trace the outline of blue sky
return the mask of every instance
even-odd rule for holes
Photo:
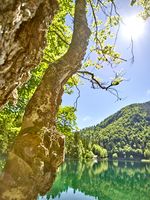
[[[134,41],[134,52],[135,60],[133,64],[132,64],[130,59],[131,55],[129,47],[131,42],[120,32],[117,42],[117,49],[122,53],[123,57],[128,59],[128,62],[121,64],[118,68],[122,69],[126,72],[125,77],[128,81],[123,81],[117,88],[119,95],[124,99],[120,101],[116,101],[116,98],[108,92],[101,90],[95,90],[91,89],[90,84],[88,83],[79,86],[81,92],[81,96],[78,101],[77,119],[78,127],[81,128],[93,125],[95,125],[110,115],[114,113],[123,107],[130,104],[135,103],[145,102],[150,100],[150,20],[146,20],[144,32],[139,38]],[[131,9],[126,6],[125,1],[121,1],[123,2],[119,6],[120,13],[125,17],[127,17],[127,12],[129,16],[135,13],[138,9],[133,8]],[[78,92],[75,91],[74,95],[68,96],[70,95],[64,95],[63,100],[63,105],[73,105]],[[102,74],[109,77],[109,69],[103,71]],[[125,5],[127,9],[124,9]]]

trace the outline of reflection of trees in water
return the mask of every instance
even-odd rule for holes
[[[84,194],[96,197],[100,200],[110,200],[108,199],[117,200],[119,199],[124,200],[149,200],[150,192],[150,164],[131,162],[110,162],[104,161],[97,163],[87,162],[89,163],[79,161],[77,162],[72,161],[68,161],[61,167],[59,173],[57,177],[54,185],[51,191],[47,196],[47,198],[52,197],[60,196],[61,193],[68,190],[69,186],[75,190],[79,189],[78,190],[84,193]]]

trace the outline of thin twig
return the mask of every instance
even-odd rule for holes
[[[112,87],[114,86],[112,81],[109,85],[106,86],[104,83],[101,83],[98,81],[93,73],[88,71],[78,71],[78,73],[79,77],[80,77],[86,80],[91,82],[93,90],[94,89],[98,89],[100,88],[109,92],[114,95],[117,99],[117,100],[121,100],[121,98],[119,96],[118,91],[114,88]],[[91,77],[89,78],[84,76],[87,75]]]
[[[65,44],[70,45],[70,43],[69,43],[64,39],[62,37],[58,32],[54,30],[50,30],[50,32],[52,32],[56,34]]]
[[[134,47],[133,38],[131,36],[131,55],[132,53],[131,61],[132,65],[134,62]]]
[[[74,106],[77,111],[78,101],[80,97],[80,90],[76,84],[73,78],[73,76],[71,79],[73,82],[77,90],[78,94],[78,95],[74,103]]]

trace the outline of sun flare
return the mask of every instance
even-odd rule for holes
[[[123,34],[124,37],[128,39],[129,39],[133,38],[131,39],[136,40],[140,38],[140,36],[141,38],[143,34],[145,29],[145,22],[141,17],[137,16],[132,16],[124,18],[123,22],[124,22],[122,30]]]

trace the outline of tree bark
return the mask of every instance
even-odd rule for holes
[[[54,179],[57,168],[63,162],[64,156],[64,138],[56,129],[56,116],[62,97],[64,85],[71,76],[81,67],[88,43],[88,40],[90,35],[90,31],[87,24],[86,13],[86,0],[76,0],[74,23],[74,30],[71,44],[67,52],[64,56],[54,63],[49,65],[48,69],[46,71],[40,84],[37,88],[33,96],[27,105],[23,119],[21,130],[9,155],[2,180],[0,184],[0,192],[2,200],[11,199],[11,196],[16,193],[18,194],[18,199],[36,199],[38,193],[43,194],[50,188]],[[18,176],[18,170],[20,171]]]
[[[29,74],[30,70],[36,66],[39,62],[41,57],[42,51],[46,44],[45,37],[45,33],[48,25],[52,20],[54,15],[58,8],[57,0],[21,0],[23,1],[15,0],[0,0],[0,107],[6,103],[9,98],[15,97],[15,90],[19,85],[24,83],[29,78]]]

